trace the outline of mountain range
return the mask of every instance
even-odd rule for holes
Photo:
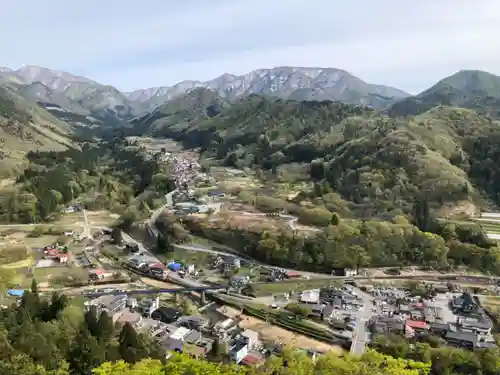
[[[203,153],[228,165],[239,167],[261,166],[264,170],[294,164],[306,165],[322,159],[332,186],[357,206],[366,201],[383,202],[388,206],[406,211],[419,188],[434,192],[429,196],[435,204],[467,199],[477,202],[480,196],[488,196],[498,202],[495,185],[483,176],[489,173],[484,168],[495,168],[496,142],[500,135],[500,77],[483,71],[463,70],[443,79],[428,89],[414,96],[394,88],[369,84],[342,70],[330,68],[304,68],[284,67],[258,70],[241,76],[226,74],[207,82],[185,81],[171,87],[158,87],[126,93],[83,77],[39,67],[27,66],[18,70],[0,69],[0,166],[11,165],[6,170],[22,167],[24,154],[27,150],[77,147],[70,140],[70,134],[81,124],[95,136],[97,130],[114,132],[115,128],[122,134],[159,136],[177,139],[190,148],[200,148]],[[375,209],[381,212],[387,209],[381,206]],[[375,170],[383,171],[381,175],[373,174]],[[358,189],[352,190],[354,180]]]
[[[334,100],[381,109],[386,108],[397,100],[408,97],[408,93],[395,88],[367,83],[343,70],[330,68],[282,67],[256,70],[240,76],[225,74],[208,81],[183,81],[173,86],[163,86],[128,92],[121,92],[112,86],[104,85],[84,77],[36,66],[25,66],[17,70],[0,67],[0,78],[20,95],[31,101],[36,101],[45,105],[50,104],[52,109],[59,107],[66,111],[88,117],[88,121],[96,123],[102,122],[111,123],[123,122],[135,116],[143,115],[168,101],[196,88],[204,88],[214,91],[223,98],[231,102],[251,94],[259,94],[297,100]]]

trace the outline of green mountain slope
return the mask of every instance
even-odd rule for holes
[[[176,117],[169,114],[163,117],[158,113],[142,119],[141,126],[154,134],[157,130],[154,125],[162,124],[162,135],[172,137],[183,142],[188,147],[201,147],[205,155],[213,157],[230,166],[259,168],[271,170],[293,163],[307,164],[311,171],[311,178],[317,181],[327,181],[330,187],[358,207],[365,207],[378,214],[397,209],[410,210],[415,198],[425,192],[431,203],[437,206],[464,200],[478,201],[485,192],[485,184],[472,175],[470,166],[486,157],[474,152],[472,146],[476,140],[500,130],[500,124],[469,109],[439,106],[419,115],[402,118],[387,117],[364,107],[352,106],[338,102],[296,101],[275,99],[252,95],[232,105],[225,105],[215,117],[203,116],[192,106],[183,107],[182,116]],[[489,189],[488,195],[495,199],[494,193]],[[174,109],[179,104],[169,103]],[[186,99],[182,103],[191,103]]]
[[[477,110],[481,114],[488,115],[495,118],[500,118],[500,77],[483,71],[477,71],[465,70],[457,73],[440,81],[435,85],[421,93],[415,96],[406,98],[394,104],[389,110],[390,116],[398,116],[415,115],[426,111],[438,105],[455,106]]]
[[[0,86],[0,175],[8,175],[23,167],[23,162],[27,151],[34,150],[62,150],[74,146],[67,136],[72,132],[70,125],[65,122],[58,119],[34,103],[30,103],[5,86]]]
[[[197,128],[199,124],[217,115],[223,109],[229,107],[229,103],[213,91],[202,88],[197,88],[184,95],[177,97],[157,108],[152,112],[144,116],[133,121],[135,127],[151,133],[156,136],[164,136],[173,133],[182,133],[192,128]]]

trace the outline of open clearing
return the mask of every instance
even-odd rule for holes
[[[125,138],[130,142],[137,142],[139,146],[143,147],[148,151],[154,153],[160,152],[163,147],[168,152],[179,152],[183,150],[183,147],[178,143],[170,139],[165,139],[145,137],[140,137],[132,136]]]
[[[500,308],[500,297],[498,296],[483,296],[485,297],[481,297],[481,302],[484,307],[494,310],[496,310]]]
[[[105,227],[113,225],[119,217],[119,215],[111,213],[107,211],[87,211],[87,216],[89,223],[90,226],[103,227]]]
[[[317,279],[309,280],[302,279],[298,280],[289,280],[270,283],[256,283],[250,284],[249,288],[257,297],[264,296],[269,296],[269,295],[294,292],[325,287],[338,287],[343,284],[339,281],[328,279]]]
[[[240,311],[227,306],[224,306],[219,309],[220,312],[229,317],[235,318],[237,317],[241,318],[240,327],[247,329],[253,330],[259,333],[263,341],[272,342],[282,341],[286,345],[290,345],[295,347],[314,350],[322,352],[329,352],[341,355],[345,352],[340,346],[327,344],[317,340],[312,339],[302,335],[296,334],[291,331],[278,327],[259,319],[240,313]]]

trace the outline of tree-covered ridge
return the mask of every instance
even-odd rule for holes
[[[393,104],[389,111],[390,116],[403,116],[420,114],[438,105],[455,106],[472,109],[483,115],[488,115],[496,118],[500,118],[500,77],[483,71],[469,70],[464,70],[442,80],[430,88],[415,96],[409,97]]]
[[[291,163],[309,163],[313,180],[325,181],[346,200],[361,205],[373,205],[376,213],[398,208],[408,213],[416,196],[425,193],[432,204],[438,206],[463,200],[477,201],[486,189],[484,180],[476,178],[470,165],[481,163],[483,154],[472,147],[477,140],[500,131],[500,123],[469,109],[439,106],[415,117],[393,118],[384,116],[366,108],[335,102],[301,102],[251,95],[235,104],[223,108],[214,116],[199,117],[200,107],[206,109],[202,103],[191,98],[182,110],[184,121],[176,122],[169,114],[162,118],[159,114],[149,125],[162,123],[160,134],[180,140],[188,147],[201,147],[205,156],[215,157],[230,166],[272,170]],[[146,118],[140,125],[142,129],[149,126]],[[488,189],[489,196],[495,198]]]
[[[183,131],[192,127],[196,127],[199,123],[217,115],[222,109],[228,107],[229,103],[213,91],[202,88],[197,88],[186,94],[175,98],[158,107],[150,113],[132,121],[136,130],[148,132],[155,136],[163,136],[172,131]]]
[[[45,152],[28,152],[27,157],[30,162],[28,166],[18,178],[16,185],[9,189],[5,189],[0,192],[0,222],[13,222],[32,223],[53,219],[65,205],[77,200],[90,208],[100,209],[104,208],[123,213],[135,201],[148,212],[148,205],[154,205],[153,201],[170,189],[169,179],[156,160],[145,157],[141,151],[129,145],[124,138],[114,138],[97,144],[84,143],[80,149],[70,149],[60,152],[51,151]],[[141,195],[149,186],[153,193],[146,196]]]
[[[9,177],[21,171],[26,164],[25,153],[30,150],[63,150],[69,147],[75,147],[74,143],[68,138],[72,128],[66,123],[59,120],[43,109],[38,107],[36,104],[28,102],[17,95],[7,87],[0,86],[0,177]]]

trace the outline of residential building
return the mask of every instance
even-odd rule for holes
[[[237,341],[229,350],[228,354],[231,361],[236,362],[234,363],[239,364],[244,357],[248,354],[248,344],[242,341]]]
[[[253,348],[257,346],[260,341],[259,340],[259,335],[257,332],[247,329],[245,329],[241,334],[241,335],[248,344],[249,348]]]
[[[320,295],[319,289],[304,291],[300,294],[300,299],[299,297],[300,302],[310,304],[317,304],[319,303]]]
[[[170,307],[162,306],[152,312],[151,317],[153,319],[158,320],[165,323],[173,323],[183,314],[178,310]]]
[[[369,325],[370,330],[374,333],[383,333],[390,332],[403,333],[405,329],[404,322],[400,319],[396,317],[382,316],[375,316],[370,320]]]
[[[250,366],[257,366],[262,363],[263,359],[263,357],[261,353],[255,352],[249,352],[240,362],[239,364]]]
[[[456,331],[456,327],[453,325],[449,323],[437,323],[435,322],[430,324],[429,328],[430,332],[439,336],[444,336],[449,331]]]
[[[450,344],[465,348],[471,349],[480,348],[496,347],[496,344],[494,340],[491,336],[479,335],[475,333],[470,332],[458,331],[451,331],[446,334],[445,338],[448,342]]]
[[[69,257],[68,253],[62,252],[60,251],[56,248],[50,248],[44,251],[44,258],[47,259],[52,259],[57,261],[62,264],[64,264],[68,262],[69,261]]]
[[[152,275],[157,277],[164,278],[168,275],[168,268],[162,263],[155,263],[150,265],[149,266],[149,271]]]
[[[140,324],[143,318],[139,313],[127,310],[123,310],[122,312],[118,312],[114,318],[115,324],[119,325],[121,326],[126,324],[127,323],[131,324],[134,328],[137,328]]]
[[[429,326],[425,321],[407,320],[405,322],[405,330],[408,327],[417,333],[421,332],[425,332],[429,330]]]
[[[103,279],[109,277],[110,277],[114,274],[101,268],[97,268],[99,269],[93,269],[89,271],[89,275],[90,279],[95,280]]]
[[[465,318],[459,321],[458,325],[461,331],[470,332],[486,335],[489,335],[493,326],[492,320],[485,316],[478,317],[471,317]]]
[[[102,296],[90,301],[85,302],[85,306],[84,307],[85,311],[94,310],[98,316],[102,311],[106,311],[110,316],[123,309],[126,307],[127,299],[127,295],[115,295],[117,296],[110,295]]]
[[[202,330],[208,327],[209,323],[209,319],[203,316],[198,316],[192,315],[194,316],[181,316],[177,321],[178,326],[183,326],[187,328],[199,330]],[[179,313],[180,315],[180,310]]]
[[[458,297],[454,297],[451,301],[451,306],[454,311],[457,311],[465,313],[470,313],[476,310],[477,306],[471,294],[469,293],[463,293],[462,296]]]
[[[139,312],[145,316],[151,316],[154,311],[159,308],[159,297],[155,298],[157,299],[144,299],[139,302],[137,308],[138,312]]]
[[[338,276],[353,277],[358,275],[357,270],[348,268],[334,268],[332,271],[332,275],[334,276]]]

